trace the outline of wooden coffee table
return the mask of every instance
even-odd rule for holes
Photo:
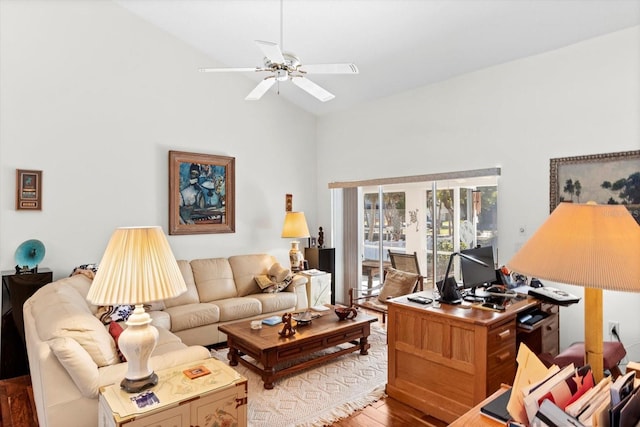
[[[263,325],[261,329],[251,329],[249,321],[221,325],[218,329],[227,335],[227,343],[229,348],[228,357],[231,367],[241,363],[262,376],[265,389],[273,389],[275,380],[284,376],[324,362],[330,359],[359,350],[361,355],[366,355],[370,346],[368,339],[371,323],[377,321],[378,318],[359,312],[355,319],[339,320],[332,309],[309,324],[295,326],[296,334],[291,337],[281,337],[278,333],[283,327],[282,323],[273,326]],[[301,358],[344,343],[350,343],[354,345],[310,358]],[[252,357],[256,363],[247,360],[244,355]]]

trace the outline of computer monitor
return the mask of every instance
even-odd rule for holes
[[[475,288],[489,285],[496,280],[495,265],[492,246],[484,246],[460,251],[468,257],[460,257],[462,278],[463,280],[463,287],[467,289],[472,289],[470,294],[477,297],[485,297],[484,293]],[[474,262],[473,260],[479,261],[482,263]]]

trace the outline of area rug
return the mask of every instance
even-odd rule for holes
[[[387,378],[387,357],[386,332],[374,323],[371,327],[371,334],[369,338],[370,348],[367,355],[361,355],[358,351],[344,355],[320,365],[279,379],[272,390],[264,389],[262,381],[257,374],[240,364],[234,368],[248,380],[248,426],[253,427],[303,427],[328,425],[361,409],[383,397]],[[212,356],[227,363],[227,349],[212,351]]]

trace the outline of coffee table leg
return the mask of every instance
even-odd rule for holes
[[[370,348],[370,344],[368,342],[368,338],[369,337],[365,336],[361,338],[360,339],[360,354],[363,355],[367,355],[368,353],[368,349]]]
[[[267,389],[273,389],[274,387],[273,376],[275,373],[275,369],[272,367],[265,367],[263,371],[262,378],[264,384],[264,388]]]
[[[239,353],[237,349],[233,347],[229,346],[229,349],[227,357],[229,360],[229,364],[232,366],[237,366],[238,364]]]

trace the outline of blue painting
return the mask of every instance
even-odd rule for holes
[[[222,233],[235,231],[234,194],[235,158],[230,157],[170,151],[169,155],[170,203],[169,234]]]

